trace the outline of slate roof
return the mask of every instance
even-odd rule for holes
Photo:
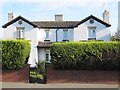
[[[77,27],[80,22],[81,21],[40,21],[36,22],[31,22],[36,25],[40,28],[72,28]]]
[[[39,42],[37,47],[44,48],[48,47],[49,49],[52,44],[52,42]]]
[[[32,22],[26,19],[21,16],[19,16],[7,23],[2,26],[4,28],[5,28],[10,25],[17,21],[17,20],[21,19],[34,27],[43,28],[72,28],[76,27],[81,24],[92,18],[93,19],[101,23],[107,27],[110,27],[111,25],[96,17],[92,15],[89,16],[84,19],[80,21],[36,21]]]

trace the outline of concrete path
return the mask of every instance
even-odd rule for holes
[[[60,83],[56,84],[34,84],[20,83],[10,83],[6,82],[2,83],[2,81],[0,84],[2,84],[2,88],[118,88],[118,85],[116,84],[81,84],[75,83],[77,84],[73,83],[75,84],[71,83],[62,83],[58,84]]]

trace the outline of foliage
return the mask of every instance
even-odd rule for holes
[[[120,39],[115,36],[111,36],[111,41],[120,41]]]
[[[116,33],[115,32],[114,36],[117,41],[120,41],[120,29],[118,29]]]
[[[47,73],[45,71],[46,66],[45,68],[45,61],[43,61],[39,60],[38,63],[37,67],[39,71],[39,73],[43,74]]]
[[[120,43],[116,42],[105,42],[101,41],[101,42],[96,41],[92,41],[90,42],[74,42],[58,43],[54,43],[51,47],[51,56],[52,60],[51,60],[53,65],[55,69],[79,69],[96,70],[118,70],[118,64],[120,64],[120,59],[119,55]]]
[[[39,74],[34,71],[30,71],[30,77],[34,78],[43,79],[43,75],[41,74]]]
[[[25,40],[0,40],[0,41],[2,44],[1,49],[2,47],[2,68],[5,69],[18,69],[22,68],[25,64],[28,57],[29,57],[30,49],[30,45],[29,41]]]
[[[36,67],[35,68],[31,68],[30,71],[30,83],[36,83],[34,82],[41,83],[46,83],[46,72],[45,61],[41,61],[39,60]]]

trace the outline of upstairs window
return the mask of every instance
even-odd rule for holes
[[[49,40],[49,30],[47,30],[49,29],[45,30],[45,35],[46,33],[45,40]]]
[[[67,40],[68,38],[68,30],[66,29],[67,30],[63,30],[63,40]]]
[[[24,27],[19,27],[15,28],[17,29],[17,39],[23,39],[24,37]]]

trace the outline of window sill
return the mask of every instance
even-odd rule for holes
[[[24,40],[26,38],[15,38],[18,40]]]
[[[88,40],[96,40],[96,38],[88,38]]]
[[[49,40],[43,40],[46,41],[51,41]]]
[[[64,41],[68,41],[69,43],[69,40],[61,40]]]

